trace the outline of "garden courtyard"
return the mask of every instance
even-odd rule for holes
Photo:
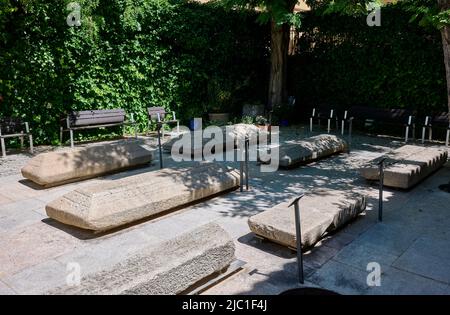
[[[297,168],[262,174],[256,162],[250,162],[249,191],[234,190],[199,202],[187,207],[142,220],[133,224],[104,233],[96,234],[60,223],[47,217],[45,204],[75,189],[96,183],[100,185],[134,175],[159,170],[159,165],[156,138],[139,136],[135,141],[153,152],[154,159],[151,165],[93,179],[63,185],[52,188],[42,188],[23,178],[20,170],[32,156],[24,151],[9,152],[0,162],[0,294],[44,294],[65,284],[69,273],[68,264],[78,263],[82,276],[100,272],[140,252],[142,248],[177,236],[210,222],[215,222],[231,236],[236,249],[235,257],[244,263],[241,269],[204,290],[201,294],[277,294],[299,286],[296,253],[286,247],[256,237],[250,230],[247,222],[249,217],[295,197],[302,192],[313,194],[319,188],[361,192],[368,196],[366,210],[347,225],[328,235],[313,247],[304,252],[305,286],[323,288],[342,294],[450,294],[450,215],[449,211],[450,195],[437,187],[450,181],[450,167],[449,163],[409,191],[385,188],[383,222],[378,222],[378,185],[369,183],[360,176],[358,169],[373,159],[403,145],[403,140],[387,137],[378,137],[356,134],[353,138],[351,152],[338,154]],[[305,128],[298,127],[280,128],[280,142],[306,137]],[[368,264],[375,262],[381,266],[381,277],[379,285],[369,285],[367,281],[369,275]],[[188,166],[193,162],[174,162],[169,154],[163,154],[164,167],[172,169]],[[70,150],[62,147],[37,146],[35,154],[53,150]],[[239,168],[238,162],[220,162]],[[428,146],[443,146],[434,142]],[[96,143],[81,146],[100,145]]]

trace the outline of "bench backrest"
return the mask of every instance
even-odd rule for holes
[[[146,110],[148,110],[148,115],[150,119],[151,120],[158,121],[158,115],[159,113],[159,118],[162,122],[164,119],[166,114],[166,110],[162,107],[150,107]]]
[[[0,126],[1,134],[3,135],[21,133],[19,132],[24,131],[23,121],[17,118],[3,117],[5,118],[0,118]]]
[[[344,110],[328,107],[316,107],[311,110],[311,116],[318,118],[326,119],[330,118],[332,112],[332,114],[333,114],[331,118],[335,118],[342,119],[344,118]],[[313,112],[314,112],[314,116],[313,116]]]
[[[96,125],[120,123],[124,123],[126,114],[123,109],[112,109],[110,110],[96,110],[76,111],[72,112],[68,115],[70,126],[75,127],[83,126]]]
[[[377,121],[385,122],[400,123],[404,123],[408,122],[409,117],[414,115],[413,111],[406,109],[389,109],[375,108],[360,106],[354,106],[349,109],[348,117],[353,117],[355,120],[370,119]]]
[[[450,114],[446,112],[443,112],[433,116],[431,120],[432,125],[437,126],[441,126],[447,128],[450,124]]]

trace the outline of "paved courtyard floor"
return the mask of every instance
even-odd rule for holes
[[[12,154],[0,161],[0,294],[40,294],[65,283],[68,271],[67,267],[70,262],[80,263],[82,275],[101,270],[126,258],[144,247],[170,238],[209,222],[217,222],[234,238],[237,258],[247,263],[242,270],[208,290],[203,294],[275,294],[298,286],[295,254],[282,246],[258,240],[250,231],[247,224],[248,217],[289,199],[304,191],[313,192],[318,188],[333,188],[365,192],[369,197],[368,208],[360,217],[342,229],[324,239],[311,250],[305,253],[305,285],[325,288],[344,294],[450,294],[450,194],[439,190],[438,186],[450,181],[450,163],[410,191],[386,190],[383,222],[377,222],[378,187],[363,180],[355,169],[368,161],[402,145],[401,140],[358,135],[353,137],[351,154],[342,154],[291,170],[280,170],[274,173],[261,173],[255,161],[250,164],[250,190],[242,193],[237,190],[171,213],[104,235],[97,236],[61,224],[46,217],[45,204],[78,187],[111,180],[159,169],[158,154],[153,165],[103,177],[46,189],[39,189],[21,176],[20,169],[31,156],[25,152]],[[368,264],[372,262],[379,263],[382,273],[380,286],[367,285]],[[282,129],[280,138],[284,141],[304,136],[301,129]],[[165,167],[179,167],[182,163],[174,163],[169,154],[164,154]],[[139,139],[154,151],[156,146],[154,137]],[[37,151],[42,152],[55,148],[41,147]],[[237,163],[228,163],[237,167]]]

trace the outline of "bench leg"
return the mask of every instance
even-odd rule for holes
[[[33,138],[33,137],[30,133],[29,135],[29,141],[30,149],[30,153],[34,153]]]
[[[409,133],[409,126],[406,126],[405,139],[405,143],[409,142],[408,141]]]
[[[179,127],[179,121],[177,121],[177,134],[181,133],[180,132]]]
[[[310,131],[312,134],[313,126],[313,119],[311,116],[310,121]]]
[[[63,127],[60,127],[60,136],[59,134],[60,138],[60,144],[62,147],[63,143]]]
[[[449,144],[450,138],[450,129],[448,129],[446,135],[446,146],[450,145]]]
[[[426,127],[423,127],[422,132],[422,141],[421,141],[423,145],[425,141],[425,139]]]
[[[5,142],[4,138],[0,138],[1,145],[2,157],[6,157],[6,153]]]
[[[69,130],[70,136],[70,140],[71,148],[75,147],[74,146],[73,131],[72,129]]]
[[[341,134],[343,137],[345,130],[345,122],[346,121],[342,120],[341,125]]]
[[[329,135],[330,131],[330,129],[331,125],[330,127],[331,123],[329,118],[328,120],[328,126],[327,131]]]
[[[20,136],[21,148],[22,149],[24,145],[24,140],[23,131],[21,131],[22,136]]]
[[[429,131],[429,141],[432,141],[432,129],[430,126]]]

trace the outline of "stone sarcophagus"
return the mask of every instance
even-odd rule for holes
[[[47,294],[58,295],[106,294],[111,295],[123,294],[132,295],[160,295],[179,294],[184,292],[204,279],[227,268],[235,259],[235,245],[230,236],[218,224],[210,223],[182,234],[173,239],[149,246],[121,262],[96,273],[85,275],[78,286],[62,286],[47,292]]]
[[[81,148],[45,153],[40,154],[30,160],[21,170],[23,176],[39,185],[46,187],[55,186],[84,179],[91,178],[137,166],[149,164],[152,160],[152,152],[148,151],[137,142],[131,141],[129,142],[105,144]]]
[[[228,190],[235,189],[239,186],[239,175],[238,171],[216,163],[203,162],[191,167],[176,169],[164,169],[131,176],[124,178],[79,188],[47,204],[46,211],[48,216],[60,222],[85,229],[97,231],[102,231],[110,229],[189,204],[199,200]]]
[[[446,163],[448,156],[448,152],[446,149],[409,145],[404,145],[388,154],[372,161],[366,166],[360,169],[361,175],[368,180],[379,180],[379,168],[378,163],[381,158],[386,158],[385,162],[384,177],[384,185],[395,188],[408,189],[419,183],[432,173],[440,168]]]
[[[296,141],[288,142],[280,145],[279,150],[279,165],[283,168],[292,168],[302,164],[306,164],[315,160],[323,158],[340,152],[344,152],[347,148],[347,143],[343,139],[333,135],[324,134]]]
[[[345,192],[336,190],[318,190],[306,195],[299,201],[300,211],[302,239],[302,247],[311,247],[321,239],[325,234],[341,227],[351,220],[357,217],[366,207],[366,197],[358,193]],[[296,232],[294,207],[287,207],[291,202],[286,202],[278,205],[273,208],[253,216],[249,218],[248,223],[251,231],[264,238],[291,248],[296,248]]]

